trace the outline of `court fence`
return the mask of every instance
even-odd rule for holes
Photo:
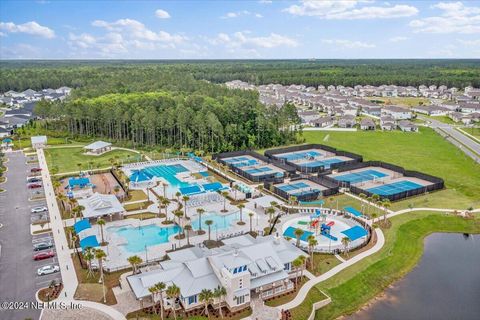
[[[337,184],[322,177],[316,177],[310,176],[306,177],[299,176],[290,179],[291,184],[293,182],[305,179],[325,187],[327,189],[321,190],[308,190],[303,193],[299,195],[295,195],[296,201],[306,201],[304,202],[315,201],[321,197],[325,197],[333,195],[338,193],[339,189],[338,184]],[[279,182],[275,181],[264,181],[264,188],[274,193],[284,199],[288,201],[292,195],[277,186],[285,182],[283,180]]]
[[[276,172],[269,173],[265,173],[260,175],[253,175],[242,169],[245,167],[237,167],[232,164],[225,161],[224,159],[233,157],[244,156],[250,156],[264,163],[273,165],[283,170],[285,175],[291,175],[295,174],[295,168],[287,164],[278,161],[273,159],[268,158],[255,152],[251,150],[242,150],[240,151],[226,152],[213,155],[212,159],[224,165],[228,166],[230,170],[234,172],[240,176],[249,180],[257,183],[267,181],[274,182],[278,182],[283,181],[284,176],[278,176]],[[248,170],[248,166],[244,168]]]
[[[335,148],[328,146],[320,144],[305,144],[301,145],[283,148],[274,149],[266,150],[265,155],[269,158],[276,160],[294,167],[299,171],[306,174],[310,174],[319,172],[323,172],[329,169],[324,166],[325,165],[313,166],[310,167],[296,163],[287,159],[282,158],[277,156],[279,154],[297,152],[312,149],[318,149],[326,151],[335,154],[335,156],[341,156],[350,158],[351,160],[344,161],[330,164],[330,169],[335,169],[351,165],[363,161],[362,155],[355,154],[350,152],[339,150]]]
[[[369,161],[367,162],[357,163],[348,167],[338,168],[337,173],[371,167],[378,167],[390,170],[406,177],[416,178],[430,182],[431,184],[414,189],[389,195],[381,195],[381,198],[389,199],[391,201],[395,201],[402,200],[409,197],[423,194],[444,188],[444,180],[438,177],[415,171],[406,170],[402,167],[381,161]],[[332,170],[329,171],[319,174],[319,178],[321,176],[327,179],[336,181],[339,187],[349,188],[351,192],[358,195],[360,194],[364,194],[369,197],[373,196],[375,194],[369,191],[353,185],[349,182],[336,180],[325,175],[331,174]]]

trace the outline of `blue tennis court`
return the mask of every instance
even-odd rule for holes
[[[287,192],[298,189],[309,187],[309,185],[303,182],[299,182],[297,183],[280,186],[278,188],[286,192]]]
[[[236,157],[234,158],[222,159],[227,163],[232,163],[246,161],[250,159],[247,157]]]
[[[342,231],[341,233],[345,234],[351,241],[353,241],[365,236],[369,234],[368,233],[363,227],[357,225],[349,229]]]
[[[290,227],[289,227],[284,231],[283,235],[284,237],[288,237],[294,239],[296,239],[295,232],[296,228]],[[304,241],[306,242],[309,236],[314,234],[312,232],[304,230],[304,232],[300,238],[300,240]]]
[[[388,176],[387,174],[372,169],[368,169],[360,172],[351,173],[343,175],[332,177],[334,179],[340,181],[348,182],[352,184],[358,183],[361,182],[370,181],[378,178],[382,178]]]
[[[424,187],[422,185],[415,183],[411,181],[398,181],[400,182],[396,182],[375,187],[366,190],[374,194],[377,194],[381,196],[393,195],[399,193],[416,189]]]
[[[288,161],[297,160],[306,158],[319,156],[322,155],[321,153],[313,150],[309,151],[299,152],[294,153],[290,153],[282,155],[278,155],[278,157],[284,159]]]
[[[232,165],[238,168],[242,167],[255,165],[258,164],[258,161],[254,159],[249,159],[249,160],[238,162],[233,163]]]
[[[306,167],[310,168],[315,167],[319,167],[323,166],[325,169],[329,169],[331,164],[337,163],[344,162],[343,160],[337,158],[333,158],[331,159],[319,160],[300,164],[301,167]]]
[[[258,168],[255,168],[244,171],[252,175],[263,173],[266,173],[270,171],[274,171],[271,168],[267,167],[262,167]]]
[[[305,190],[300,192],[294,193],[289,193],[293,196],[299,197],[305,195],[313,194],[321,191],[317,189],[311,189],[309,190]]]

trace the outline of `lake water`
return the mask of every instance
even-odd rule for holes
[[[425,239],[425,248],[424,253],[416,268],[399,281],[392,288],[386,289],[384,297],[373,304],[367,309],[359,312],[347,318],[351,320],[382,319],[395,320],[427,320],[480,319],[480,235],[470,235],[468,238],[461,234],[450,234],[438,233],[431,235]]]

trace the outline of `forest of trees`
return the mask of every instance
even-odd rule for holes
[[[303,84],[308,86],[329,85],[342,85],[346,86],[391,84],[407,86],[431,85],[431,84],[462,88],[469,85],[480,87],[480,60],[318,60],[314,61],[302,60],[286,60],[194,61],[107,61],[0,61],[0,92],[11,90],[23,90],[30,88],[37,90],[50,87],[54,88],[62,86],[89,88],[83,91],[84,95],[95,96],[101,93],[148,91],[170,85],[163,82],[167,73],[199,80],[207,80],[218,84],[237,79],[257,84],[279,83],[284,85],[293,84]],[[189,81],[190,86],[194,87],[199,84]],[[170,83],[175,90],[175,83]]]
[[[230,91],[218,86],[210,84],[207,91],[196,91],[187,93],[168,91],[106,94],[95,98],[80,98],[72,99],[65,103],[51,103],[40,101],[35,108],[37,115],[48,120],[47,124],[50,129],[65,130],[74,135],[101,137],[114,141],[132,142],[136,146],[155,146],[178,149],[187,148],[209,152],[228,151],[249,148],[263,148],[297,142],[297,132],[293,125],[300,123],[294,106],[287,104],[281,108],[267,107],[258,102],[258,97],[250,92]]]

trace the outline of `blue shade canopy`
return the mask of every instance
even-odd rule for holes
[[[351,241],[353,241],[365,236],[368,234],[366,230],[360,226],[355,226],[351,228],[343,231],[341,233],[345,234]]]
[[[359,211],[352,207],[348,206],[343,208],[345,209],[344,210],[349,213],[357,217],[364,215]]]
[[[84,250],[89,247],[91,248],[98,247],[100,246],[95,235],[91,235],[93,236],[89,236],[81,240],[80,241],[80,245],[83,251]]]
[[[91,228],[91,225],[88,219],[83,219],[74,224],[74,229],[76,234],[78,234],[84,230]]]

